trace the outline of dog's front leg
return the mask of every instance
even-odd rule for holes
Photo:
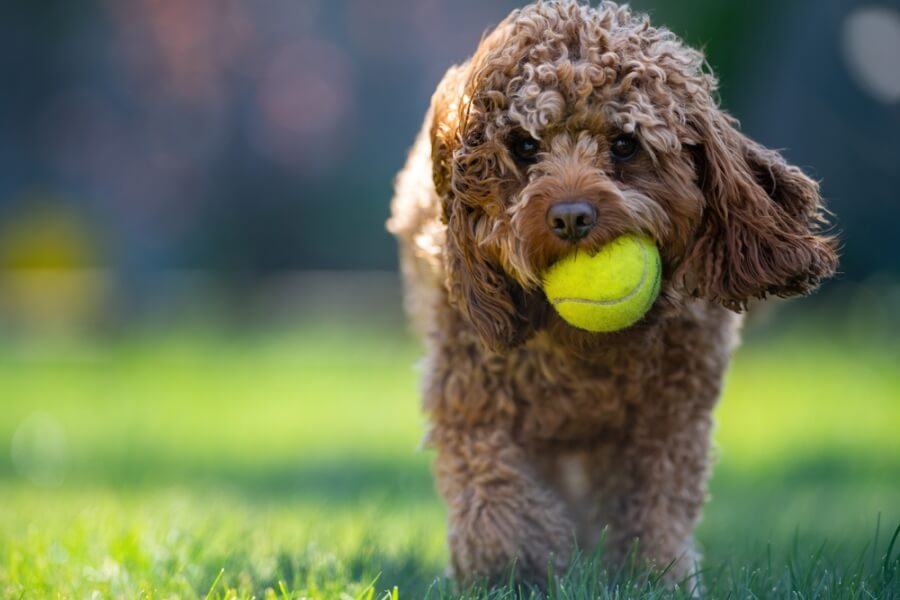
[[[698,591],[700,582],[692,577],[696,572],[700,557],[693,540],[693,531],[706,496],[706,483],[709,470],[709,440],[711,420],[705,409],[677,412],[646,418],[644,414],[639,417],[634,437],[623,452],[618,475],[624,485],[620,493],[619,509],[611,516],[607,541],[611,556],[623,560],[635,549],[638,557],[659,570],[665,570],[665,579],[672,584],[679,583]]]
[[[484,579],[493,583],[505,581],[515,568],[516,577],[539,584],[545,582],[548,570],[559,572],[565,565],[575,541],[573,525],[564,513],[562,501],[544,484],[540,483],[525,453],[505,431],[488,428],[460,429],[441,428],[435,432],[434,442],[438,452],[434,468],[439,492],[447,502],[449,513],[449,546],[451,557],[451,575],[461,583]]]

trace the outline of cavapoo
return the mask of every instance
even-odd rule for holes
[[[388,228],[399,238],[408,312],[428,345],[423,387],[437,487],[448,507],[451,572],[458,581],[505,580],[513,568],[522,579],[538,581],[563,568],[576,546],[590,551],[605,536],[605,560],[621,561],[635,548],[640,559],[676,583],[694,572],[699,557],[691,536],[705,498],[710,465],[711,416],[748,299],[806,294],[837,267],[836,241],[822,230],[827,226],[817,184],[780,156],[745,137],[716,103],[716,78],[706,70],[703,55],[626,7],[606,2],[597,7],[564,0],[539,2],[513,12],[483,39],[471,59],[449,70],[437,88],[423,126],[397,182]],[[543,271],[573,251],[591,253],[626,232],[650,236],[662,256],[662,288],[658,300],[638,324],[616,333],[598,334],[575,329],[558,316],[541,291]],[[550,208],[566,202],[569,218],[548,223]]]

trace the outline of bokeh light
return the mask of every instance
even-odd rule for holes
[[[26,417],[18,426],[12,436],[10,449],[13,466],[19,475],[36,485],[43,487],[56,487],[62,485],[65,480],[68,458],[68,447],[65,432],[60,422],[47,413],[35,412]]]
[[[900,101],[900,20],[900,11],[894,8],[875,6],[857,8],[845,18],[843,30],[843,49],[846,62],[853,77],[867,92],[880,101],[891,104]]]

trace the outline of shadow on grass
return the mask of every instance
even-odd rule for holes
[[[378,498],[401,504],[436,500],[429,464],[432,454],[425,452],[402,454],[311,454],[284,460],[242,460],[233,456],[185,459],[148,450],[72,464],[66,475],[64,486],[83,486],[100,485],[117,489],[138,491],[175,486],[191,488],[219,488],[253,499],[299,498],[330,503],[354,503],[364,498]],[[798,495],[815,493],[823,506],[838,499],[847,500],[855,496],[868,498],[874,502],[896,500],[897,504],[883,509],[900,507],[900,456],[862,457],[843,452],[795,457],[763,467],[745,468],[726,462],[716,466],[711,487],[711,507],[723,508],[720,512],[774,510]],[[0,482],[11,484],[27,483],[28,478],[13,469],[9,461],[0,460]]]
[[[85,462],[72,466],[65,475],[64,487],[104,486],[125,491],[143,491],[174,486],[203,489],[221,489],[247,498],[271,500],[297,498],[330,503],[355,503],[364,498],[389,500],[393,503],[418,503],[436,499],[429,467],[429,456],[420,454],[406,456],[376,455],[320,455],[292,460],[255,462],[230,459],[199,461],[195,458],[185,461],[148,452],[105,459],[93,463]],[[0,482],[15,484],[29,483],[27,476],[14,470],[9,462],[0,462]]]

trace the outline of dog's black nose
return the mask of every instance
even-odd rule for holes
[[[548,226],[555,235],[564,241],[575,242],[586,236],[596,224],[597,216],[596,210],[591,203],[583,200],[574,200],[555,203],[547,212],[546,219]]]

